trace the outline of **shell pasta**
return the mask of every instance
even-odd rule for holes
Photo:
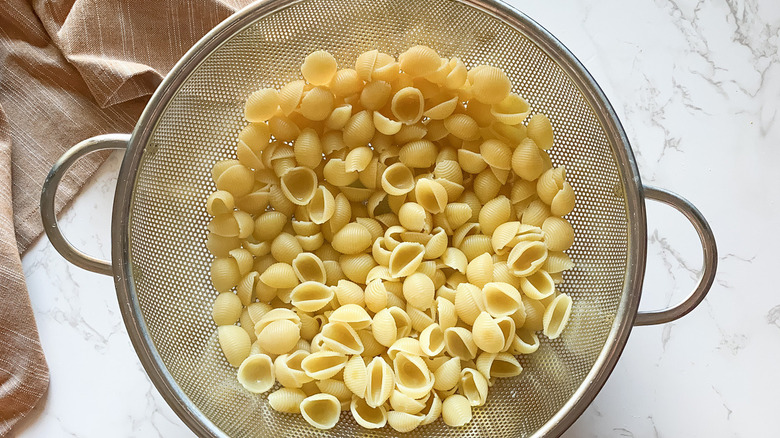
[[[463,427],[484,408],[496,379],[513,378],[524,372],[518,355],[533,354],[550,340],[566,335],[565,328],[577,309],[577,300],[562,288],[577,265],[567,251],[578,246],[576,228],[565,217],[576,209],[575,185],[566,180],[567,169],[554,162],[557,121],[542,113],[518,93],[502,69],[443,56],[428,46],[417,45],[396,56],[373,49],[359,55],[352,66],[340,66],[336,56],[320,49],[301,59],[300,77],[279,88],[263,88],[249,92],[242,107],[246,126],[234,135],[234,157],[213,163],[211,194],[203,201],[210,219],[205,246],[214,257],[209,268],[214,295],[211,317],[216,327],[214,339],[229,366],[236,368],[237,388],[253,394],[266,393],[271,410],[300,415],[315,429],[333,429],[344,410],[362,427],[407,432],[439,420],[452,427]]]

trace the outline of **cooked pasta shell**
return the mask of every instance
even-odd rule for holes
[[[349,255],[342,255],[339,260],[339,264],[344,275],[350,280],[356,283],[366,284],[366,279],[368,274],[373,267],[378,265],[370,254],[360,253],[361,254]]]
[[[328,129],[333,130],[341,130],[346,124],[352,114],[352,105],[348,104],[343,104],[335,107],[331,113],[325,121],[325,125]]]
[[[387,411],[384,406],[380,405],[373,407],[368,404],[366,400],[357,395],[352,398],[350,406],[350,410],[356,422],[361,426],[367,429],[376,429],[384,427],[387,422]]]
[[[333,428],[339,420],[341,409],[341,404],[335,396],[329,394],[321,393],[307,397],[300,403],[300,410],[303,417],[308,423],[318,429],[324,430]]]
[[[454,303],[440,294],[436,300],[438,323],[442,330],[445,330],[456,325],[458,320],[456,309]]]
[[[430,392],[433,387],[434,382],[433,375],[428,368],[424,360],[419,356],[413,355],[403,352],[399,352],[393,361],[396,387],[403,393],[413,398],[421,398]]]
[[[399,220],[402,226],[409,231],[422,232],[426,227],[429,217],[429,213],[419,204],[412,202],[407,202],[402,205],[398,213]]]
[[[294,270],[290,264],[280,262],[272,265],[260,274],[260,280],[265,284],[271,287],[280,288],[293,288],[298,284],[298,280],[295,274]]]
[[[416,202],[432,214],[436,214],[442,212],[446,208],[448,201],[448,195],[446,189],[438,182],[428,178],[423,178],[418,180],[415,189],[415,194]]]
[[[359,335],[364,346],[364,351],[361,356],[368,358],[370,358],[381,355],[381,354],[386,352],[386,347],[378,343],[370,330],[365,329],[357,331]]]
[[[367,378],[367,369],[363,357],[356,355],[350,358],[345,366],[343,374],[344,382],[349,390],[355,395],[362,398],[365,397]]]
[[[544,222],[541,227],[545,234],[547,247],[551,251],[563,251],[571,247],[574,241],[574,230],[570,223],[564,219],[556,217],[548,217]]]
[[[329,350],[357,356],[363,352],[364,347],[355,329],[345,322],[332,321],[322,327],[322,331],[323,341],[325,345]]]
[[[322,350],[311,354],[305,357],[301,362],[301,366],[305,373],[310,377],[317,380],[322,380],[330,378],[334,376],[346,366],[347,358],[344,354],[339,352]]]
[[[529,120],[527,128],[527,134],[542,150],[549,150],[553,145],[553,131],[550,120],[545,114],[537,113],[532,116]]]
[[[446,425],[453,427],[460,427],[470,422],[472,418],[471,404],[467,398],[459,394],[453,394],[446,398],[442,404],[442,418]]]
[[[270,138],[270,129],[266,123],[248,123],[241,131],[238,136],[239,143],[244,143],[253,154],[259,154],[266,146],[267,148]]]
[[[444,331],[445,344],[445,348],[448,354],[452,357],[456,357],[466,361],[475,358],[478,349],[471,331],[466,328],[460,327],[450,327]]]
[[[575,205],[575,194],[571,185],[567,182],[563,182],[562,188],[556,194],[552,200],[550,207],[551,214],[554,216],[563,216],[571,212]]]
[[[268,401],[271,408],[278,412],[291,413],[300,413],[300,405],[306,397],[306,394],[300,389],[287,388],[283,387],[268,395]]]
[[[457,96],[448,99],[436,104],[427,109],[424,113],[424,116],[430,119],[435,120],[441,120],[445,119],[451,115],[454,111],[457,105],[458,101]]]
[[[224,258],[215,258],[212,262],[210,273],[211,273],[211,280],[214,287],[218,292],[224,292],[228,291],[237,285],[241,279],[241,270],[236,260],[230,257],[226,257]]]
[[[378,81],[393,81],[399,77],[399,64],[393,56],[383,53],[378,53],[372,74],[372,79]]]
[[[372,331],[376,340],[381,344],[387,347],[392,346],[395,341],[408,335],[411,331],[411,322],[408,315],[403,309],[394,306],[388,308],[382,309],[376,313],[373,319],[372,326]]]
[[[344,127],[343,132],[343,138],[345,143],[349,148],[353,148],[368,145],[375,132],[375,128],[373,122],[373,117],[368,110],[363,110],[353,115],[348,121]]]
[[[425,417],[422,415],[417,415],[395,410],[388,411],[387,424],[389,425],[395,430],[403,433],[410,432],[418,427],[422,422]]]
[[[266,241],[267,242],[256,242],[253,237],[250,239],[243,241],[242,246],[251,254],[256,257],[261,257],[270,254],[271,250],[271,243]]]
[[[568,270],[574,267],[574,263],[566,253],[561,252],[557,252],[549,251],[547,259],[543,267],[544,270],[551,274],[558,273]]]
[[[334,158],[327,161],[323,169],[323,174],[325,181],[338,187],[343,187],[353,183],[358,179],[358,172],[354,171],[348,172],[346,169],[346,164],[343,160]]]
[[[473,368],[464,368],[461,372],[461,376],[459,388],[459,392],[468,400],[471,406],[481,406],[485,404],[487,397],[489,384],[485,376],[484,376],[477,370]]]
[[[371,234],[365,226],[354,222],[346,225],[335,234],[331,243],[334,249],[344,254],[357,254],[362,252],[369,248],[372,242],[371,238]]]
[[[477,138],[479,134],[479,127],[476,121],[471,117],[465,114],[455,113],[444,119],[444,123],[447,130],[454,136],[459,139],[466,140],[472,140]]]
[[[408,49],[398,57],[400,67],[404,72],[413,77],[421,77],[435,72],[441,66],[441,59],[436,51],[427,46],[417,45]]]
[[[305,236],[299,235],[295,236],[299,243],[301,247],[305,251],[315,251],[323,245],[324,241],[324,237],[322,233],[317,233],[310,236]]]
[[[420,342],[418,339],[408,337],[404,337],[395,341],[387,350],[387,354],[390,360],[394,360],[398,353],[402,352],[407,354],[419,356],[423,355]]]
[[[207,237],[206,247],[212,255],[223,258],[228,256],[229,252],[230,251],[241,246],[241,241],[237,236],[229,237],[221,236],[210,231]]]
[[[399,159],[404,165],[410,168],[427,168],[433,165],[435,162],[438,150],[435,144],[429,140],[420,139],[409,142],[403,145],[399,152]]]
[[[373,312],[376,313],[387,307],[388,303],[388,297],[387,299],[388,292],[382,280],[380,279],[371,280],[366,286],[365,291],[365,304],[368,309]]]
[[[372,111],[377,110],[385,106],[390,99],[391,93],[391,86],[387,81],[377,80],[366,84],[361,92],[359,101],[364,108]]]
[[[372,80],[372,75],[377,59],[379,53],[378,50],[372,50],[363,53],[358,56],[355,62],[355,69],[360,79],[367,82]]]
[[[448,224],[453,230],[458,228],[471,219],[472,215],[472,209],[467,203],[456,202],[458,203],[450,203],[445,207],[444,212]]]
[[[521,241],[510,251],[507,261],[507,265],[513,274],[521,277],[531,275],[539,269],[547,258],[548,252],[547,246],[543,242],[537,241]]]
[[[547,204],[551,204],[555,196],[562,188],[565,181],[565,167],[558,167],[556,168],[551,168],[542,174],[537,181],[536,188],[539,198]]]
[[[502,332],[497,323],[487,312],[481,312],[474,322],[472,330],[473,338],[478,348],[489,353],[497,353],[502,350],[505,342]]]
[[[290,119],[290,118],[283,114],[277,113],[268,121],[268,125],[271,132],[277,141],[284,142],[292,141],[296,139],[300,132],[299,126]]]
[[[478,174],[487,168],[487,164],[480,153],[464,149],[459,149],[457,153],[458,162],[463,171],[473,174]]]
[[[536,333],[527,329],[518,329],[511,345],[509,352],[516,355],[523,354],[531,354],[538,350],[540,343],[539,339]]]
[[[218,327],[218,338],[220,346],[228,362],[235,367],[239,367],[244,360],[249,356],[251,345],[249,336],[245,330],[240,327],[233,325],[225,325]]]
[[[312,253],[306,252],[301,252],[292,260],[292,267],[297,278],[302,282],[312,281],[322,283],[326,283],[326,274],[324,265],[321,259]]]
[[[424,256],[425,251],[425,247],[419,243],[407,242],[402,242],[395,247],[392,251],[389,262],[389,268],[391,275],[395,278],[399,278],[408,276],[415,272],[420,265]]]
[[[391,111],[396,119],[401,122],[408,125],[415,124],[423,117],[424,109],[424,100],[423,95],[420,90],[414,87],[406,87],[397,91],[393,96],[391,103]]]
[[[534,196],[537,192],[537,185],[533,181],[529,181],[521,179],[516,179],[512,187],[511,192],[510,199],[514,206]]]
[[[428,326],[420,333],[419,340],[420,347],[425,354],[429,356],[435,356],[439,354],[443,351],[445,346],[444,339],[444,332],[439,324],[433,323]]]
[[[486,104],[492,104],[500,102],[507,97],[511,88],[511,84],[509,79],[502,69],[493,66],[481,65],[471,70],[468,75],[469,82],[471,83],[473,95],[476,100]]]
[[[452,159],[438,160],[433,173],[436,178],[443,179],[459,184],[463,184],[463,175],[461,167],[457,160],[457,155]]]
[[[227,168],[221,173],[216,181],[217,190],[226,191],[237,199],[250,193],[254,185],[254,172],[241,164],[236,164]]]
[[[530,298],[536,300],[541,300],[550,296],[555,292],[555,286],[552,278],[545,270],[539,270],[534,273],[520,279],[520,287],[524,294]]]
[[[376,408],[384,404],[389,399],[395,384],[395,376],[392,367],[380,357],[374,357],[367,366],[367,370],[366,393],[365,400],[368,406]]]
[[[461,283],[456,287],[455,308],[459,318],[469,325],[473,325],[477,317],[481,312],[485,310],[484,295],[481,289],[475,285],[470,283]]]
[[[327,88],[317,86],[306,92],[301,100],[299,110],[300,114],[307,119],[313,121],[325,121],[331,113],[334,107],[334,96]]]
[[[440,227],[435,227],[432,231],[430,238],[426,244],[425,242],[425,253],[424,258],[429,260],[441,257],[448,248],[449,238],[444,229]]]
[[[568,323],[572,308],[572,300],[567,294],[560,294],[551,301],[546,308],[543,317],[543,333],[550,339],[556,339],[561,333]]]
[[[288,220],[287,216],[280,212],[276,211],[269,211],[259,215],[255,221],[253,236],[259,241],[266,241],[271,240],[280,234]]]
[[[366,169],[373,157],[373,152],[368,146],[363,146],[352,149],[347,155],[344,161],[345,163],[345,169],[347,172],[351,172],[355,171],[360,172]]]
[[[338,399],[343,409],[344,403],[348,405],[351,400],[353,395],[342,380],[334,379],[324,379],[326,380],[314,381],[315,384],[321,393],[332,395]]]
[[[300,327],[294,322],[286,319],[273,321],[266,326],[257,334],[258,343],[264,351],[274,354],[283,354],[292,350],[300,338]]]
[[[427,425],[432,423],[438,419],[441,415],[442,409],[442,403],[441,399],[438,394],[434,391],[428,399],[427,398],[426,404],[421,413],[425,415],[421,425]]]
[[[526,138],[516,147],[513,153],[511,162],[513,171],[520,177],[528,181],[536,180],[546,170],[544,160],[536,143],[531,138]]]
[[[414,177],[410,169],[402,163],[396,163],[389,166],[382,175],[381,180],[382,188],[390,195],[403,195],[412,191],[415,185]]]
[[[282,87],[278,94],[279,100],[279,105],[284,115],[288,116],[296,109],[297,109],[303,96],[305,84],[304,80],[296,80],[288,83]]]
[[[346,69],[341,69],[337,71],[331,81],[330,86],[331,91],[338,97],[342,97],[359,93],[363,86],[363,82],[359,76],[357,70],[348,68]]]
[[[212,316],[217,326],[232,325],[238,321],[241,315],[242,309],[242,304],[240,298],[235,294],[231,292],[223,292],[217,296],[212,307]]]
[[[530,105],[520,96],[514,93],[509,93],[502,101],[492,104],[490,112],[495,119],[499,122],[506,125],[519,125],[530,113]]]
[[[480,203],[484,205],[491,200],[497,197],[500,190],[503,185],[496,177],[494,173],[489,169],[485,169],[474,178],[473,187],[473,191]]]
[[[362,203],[367,201],[374,192],[373,190],[362,187],[346,186],[339,188],[341,192],[347,199],[355,204],[353,210],[356,208],[366,208]]]
[[[325,85],[330,83],[337,71],[337,63],[335,57],[326,51],[320,50],[313,52],[306,56],[301,66],[301,71],[305,80],[314,85]]]
[[[338,301],[341,306],[356,305],[360,307],[364,306],[366,304],[363,289],[358,285],[348,280],[339,280],[337,284],[334,288],[335,294]]]
[[[480,288],[493,281],[493,261],[492,256],[488,253],[483,253],[469,262],[466,269],[466,275],[469,282]]]
[[[303,252],[301,245],[295,236],[283,232],[276,237],[271,244],[271,253],[276,260],[284,263],[291,264],[295,257],[299,254]]]
[[[294,143],[293,148],[296,162],[301,166],[312,169],[316,168],[322,160],[323,149],[320,139],[316,131],[311,128],[305,128],[300,133]]]
[[[206,206],[208,214],[215,216],[222,214],[232,213],[235,205],[233,195],[229,192],[222,190],[217,190],[208,197]]]
[[[294,306],[305,312],[315,312],[321,309],[331,302],[334,296],[333,290],[328,286],[322,283],[314,281],[306,281],[299,284],[292,289],[291,296],[291,301]]]
[[[254,92],[247,97],[244,114],[245,119],[250,122],[259,123],[270,119],[279,107],[280,99],[277,90],[272,88],[265,88]]]
[[[521,223],[537,227],[541,227],[544,222],[551,214],[549,207],[539,199],[532,200],[525,209],[522,214]]]
[[[476,360],[477,370],[488,380],[495,377],[504,378],[518,376],[522,371],[522,367],[515,357],[508,353],[499,353],[495,354],[483,353]]]
[[[523,327],[525,329],[535,332],[543,329],[543,317],[545,310],[545,306],[540,301],[531,299],[527,297],[523,296],[523,301],[526,317]]]
[[[511,170],[511,165],[512,151],[507,144],[499,140],[494,139],[490,139],[483,142],[480,146],[480,153],[487,164],[493,168],[504,170]]]
[[[522,298],[520,293],[515,287],[510,284],[501,282],[491,282],[484,285],[482,290],[485,298],[485,309],[490,315],[497,318],[503,316],[510,316],[522,307]]]
[[[240,365],[237,372],[237,379],[242,386],[250,392],[255,393],[262,393],[268,391],[276,383],[272,359],[267,354],[255,354],[247,357]]]
[[[350,325],[354,330],[358,330],[369,327],[371,324],[371,318],[363,307],[356,304],[345,304],[334,310],[330,316],[328,321],[335,322],[340,322]]]
[[[302,368],[302,361],[311,354],[303,350],[297,350],[290,354],[283,354],[277,357],[274,362],[274,368],[277,380],[280,384],[288,388],[301,388],[303,384],[314,380],[306,374]]]
[[[461,359],[457,357],[452,358],[447,358],[445,362],[435,369],[434,374],[434,384],[433,389],[440,391],[446,391],[455,387],[459,384],[461,375]]]
[[[415,399],[396,389],[391,394],[389,401],[390,405],[393,410],[392,412],[409,414],[415,417],[425,406],[426,398]],[[397,430],[404,429],[405,424],[402,420],[397,426],[390,425]],[[420,417],[418,423],[413,420],[413,424],[409,425],[410,426],[414,425],[412,429],[422,421]],[[395,427],[400,425],[400,429]]]

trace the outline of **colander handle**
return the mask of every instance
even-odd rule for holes
[[[664,324],[680,318],[690,312],[701,303],[710,289],[714,281],[718,260],[716,243],[712,229],[698,209],[687,200],[676,194],[662,189],[645,186],[644,190],[645,198],[661,202],[673,207],[685,216],[691,223],[699,236],[703,252],[703,269],[697,285],[691,294],[682,302],[675,306],[660,310],[652,311],[638,311],[634,324],[638,326]]]
[[[72,147],[55,162],[43,184],[40,203],[41,215],[44,229],[54,248],[67,260],[75,265],[93,272],[112,276],[112,262],[98,259],[88,255],[72,246],[70,242],[63,236],[58,226],[55,208],[55,202],[57,189],[61,180],[68,168],[85,155],[96,151],[108,149],[126,149],[130,138],[129,134],[109,134],[93,137],[83,141]]]

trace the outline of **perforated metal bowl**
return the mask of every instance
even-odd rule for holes
[[[233,156],[236,136],[243,124],[242,109],[247,94],[260,87],[277,87],[299,77],[299,67],[306,53],[322,48],[334,54],[341,65],[351,65],[359,53],[373,48],[395,55],[416,44],[428,44],[444,56],[458,56],[470,67],[485,63],[502,67],[533,109],[551,117],[557,141],[550,153],[554,164],[564,165],[577,195],[577,206],[568,217],[577,232],[570,254],[577,266],[566,274],[562,290],[575,299],[570,325],[558,340],[543,340],[539,352],[521,359],[525,370],[519,378],[499,380],[491,389],[487,405],[475,410],[472,423],[456,430],[438,422],[415,430],[410,436],[482,436],[495,437],[560,435],[594,398],[615,365],[633,325],[663,323],[684,315],[701,301],[712,283],[717,260],[713,234],[700,213],[684,199],[665,191],[643,188],[627,138],[608,100],[580,62],[548,32],[522,13],[491,0],[308,0],[294,1],[268,0],[242,10],[215,28],[181,59],[151,99],[132,134],[95,137],[74,147],[55,165],[44,186],[41,205],[45,229],[55,248],[68,260],[86,269],[113,276],[129,335],[150,378],[174,410],[198,435],[247,437],[288,436],[374,437],[399,435],[389,428],[371,431],[360,429],[347,412],[331,432],[313,430],[300,416],[275,413],[262,396],[251,395],[241,388],[217,345],[210,308],[216,294],[209,281],[210,256],[204,245],[207,221],[205,198],[214,189],[209,172],[215,161]],[[54,194],[65,169],[83,154],[106,148],[126,149],[115,197],[112,228],[112,262],[98,261],[73,248],[60,234],[54,214]],[[687,216],[701,237],[704,251],[704,270],[697,288],[683,304],[659,312],[637,313],[646,258],[645,196],[670,204]]]

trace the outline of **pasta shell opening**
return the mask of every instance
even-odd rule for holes
[[[262,354],[256,354],[248,357],[241,363],[237,372],[237,378],[244,388],[253,393],[262,393],[271,389],[276,381],[273,367],[273,363],[268,355]]]
[[[328,286],[322,283],[314,281],[306,281],[296,286],[292,289],[291,296],[292,304],[304,312],[314,312],[321,309],[331,302],[334,296],[333,290]]]
[[[376,408],[384,404],[389,398],[395,384],[395,377],[392,367],[388,364],[380,357],[375,357],[367,366],[367,378],[366,395],[365,400],[368,406]]]
[[[395,278],[405,277],[412,274],[420,265],[424,256],[425,251],[425,247],[418,243],[408,242],[404,242],[397,245],[392,251],[389,262],[389,266],[390,274]]]
[[[397,354],[393,362],[394,370],[396,378],[396,385],[400,391],[412,398],[421,398],[430,392],[433,386],[433,378],[432,374],[421,357],[411,355],[402,352]]]
[[[364,347],[356,331],[349,324],[342,322],[330,322],[324,325],[321,332],[323,337],[323,341],[330,350],[352,355],[358,355],[363,352]]]
[[[316,428],[325,430],[334,427],[338,421],[341,410],[341,403],[333,395],[321,393],[310,396],[303,400],[300,406],[301,414],[308,423]]]
[[[422,118],[424,111],[424,99],[422,93],[417,88],[411,87],[405,87],[396,92],[391,101],[391,110],[396,119],[401,122],[408,125],[416,123]]]
[[[381,180],[382,187],[388,195],[403,195],[412,191],[415,184],[414,177],[410,169],[401,163],[396,163],[389,166],[382,175]]]
[[[350,405],[350,410],[356,422],[361,426],[368,429],[376,429],[384,427],[387,422],[387,412],[384,406],[371,407],[362,397],[354,396]]]
[[[476,358],[477,347],[474,341],[472,333],[468,329],[461,327],[452,327],[445,330],[445,346],[446,350],[450,356],[459,358],[465,361]]]
[[[546,259],[548,254],[548,250],[544,243],[535,241],[529,242],[520,242],[513,248],[508,257],[507,264],[514,275],[521,277],[531,275],[539,269]]]

